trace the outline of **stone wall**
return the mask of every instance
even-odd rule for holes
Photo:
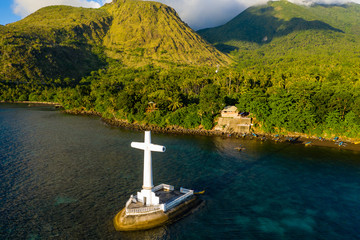
[[[221,115],[221,117],[226,118],[235,118],[239,116],[239,113],[237,112],[222,112]]]
[[[252,120],[251,118],[241,118],[243,117],[237,118],[229,118],[219,117],[218,122],[218,123],[215,128],[215,130],[224,131],[222,132],[227,132],[232,133],[230,132],[243,133],[249,133],[250,131],[251,124]]]

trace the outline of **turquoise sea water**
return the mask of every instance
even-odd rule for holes
[[[124,205],[130,195],[141,189],[143,156],[141,151],[130,148],[131,141],[142,141],[144,133],[109,127],[95,117],[74,116],[63,114],[50,107],[28,107],[24,105],[0,104],[0,239],[360,239],[360,154],[356,152],[317,147],[306,148],[301,145],[211,137],[152,134],[152,142],[167,146],[166,153],[153,153],[154,184],[164,183],[207,191],[202,197],[206,201],[194,213],[173,224],[148,231],[129,233],[115,232],[111,220]],[[243,153],[233,149],[241,145],[247,149]]]

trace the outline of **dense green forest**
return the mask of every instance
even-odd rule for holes
[[[328,72],[316,68],[306,71],[301,69],[289,71],[287,67],[274,69],[270,67],[256,67],[225,69],[220,68],[217,74],[214,68],[202,67],[204,68],[189,67],[169,69],[163,69],[149,65],[141,68],[124,68],[113,62],[107,69],[92,72],[90,76],[84,77],[79,83],[73,80],[55,81],[39,84],[2,82],[0,86],[1,95],[0,100],[7,101],[20,100],[59,102],[66,109],[73,109],[100,112],[104,118],[124,119],[130,122],[153,124],[161,127],[172,126],[180,126],[186,128],[201,128],[209,129],[213,127],[222,108],[227,105],[236,105],[240,111],[249,111],[254,119],[255,125],[253,129],[258,132],[285,134],[291,132],[304,133],[317,136],[330,137],[335,135],[351,138],[359,138],[360,126],[360,88],[359,73],[352,68],[348,67],[348,63],[337,67]]]
[[[204,57],[215,54],[211,64],[203,64],[172,63],[169,59],[158,64],[167,48],[174,55],[174,46],[163,45],[161,52],[153,52],[152,42],[144,42],[145,48],[130,47],[139,52],[124,60],[123,51],[115,49],[117,39],[111,36],[120,30],[118,25],[111,25],[115,20],[105,10],[112,7],[107,5],[98,13],[103,18],[101,23],[91,18],[90,24],[104,25],[110,32],[102,32],[97,28],[79,33],[79,41],[71,42],[66,37],[57,44],[62,47],[78,49],[89,55],[84,62],[76,62],[82,66],[94,63],[95,67],[81,68],[81,73],[73,76],[65,74],[36,75],[30,68],[25,68],[29,77],[14,79],[0,76],[0,101],[36,101],[59,102],[65,109],[100,113],[104,118],[125,120],[131,123],[150,124],[162,127],[175,126],[191,129],[195,128],[212,129],[222,108],[228,105],[236,105],[241,112],[249,112],[254,121],[253,131],[260,133],[302,134],[330,138],[336,136],[345,138],[360,139],[360,54],[359,16],[359,5],[337,6],[328,6],[301,7],[284,1],[272,2],[265,6],[252,8],[251,18],[255,24],[254,28],[239,33],[237,41],[226,39],[226,34],[214,34],[224,37],[213,42],[234,60],[231,65],[228,57],[224,57],[205,45],[197,50],[206,49]],[[271,20],[262,34],[256,34],[256,22],[254,16],[261,16]],[[10,41],[8,48],[20,49],[16,42],[24,38],[12,38],[13,31],[6,34],[6,41]],[[129,62],[145,57],[152,64],[129,65]],[[187,46],[185,50],[177,49],[176,59],[181,59],[190,54]],[[63,56],[52,53],[48,60],[57,66],[53,60],[61,60]],[[104,37],[108,46],[98,46]],[[209,29],[201,33],[208,37],[212,34]],[[339,20],[326,21],[329,14]],[[225,30],[222,27],[211,29],[216,32]],[[50,71],[54,69],[51,65],[43,64]],[[73,14],[75,8],[65,8]],[[250,19],[243,15],[235,19]],[[72,58],[64,62],[71,66]],[[155,53],[154,62],[148,57]],[[97,38],[89,38],[90,34],[96,34]],[[203,40],[198,40],[196,44],[203,44]],[[113,8],[112,14],[120,9]],[[73,33],[73,28],[69,26],[69,31]],[[246,36],[246,31],[254,34]],[[131,9],[136,5],[128,5]],[[216,64],[222,60],[224,64]],[[41,74],[47,73],[40,69]]]

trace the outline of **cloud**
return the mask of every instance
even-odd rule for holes
[[[84,0],[14,0],[13,6],[12,6],[14,14],[24,17],[34,12],[43,7],[54,5],[67,5],[77,7],[99,8],[102,5],[107,2],[111,2],[111,0],[90,1]]]
[[[251,0],[253,1],[245,0],[155,0],[161,2],[174,8],[182,19],[184,21],[194,29],[196,30],[209,27],[213,27],[221,25],[227,22],[233,18],[247,8],[254,5],[265,4],[268,0]],[[297,4],[310,5],[315,3],[328,4],[342,4],[350,2],[349,0],[289,0],[289,1]],[[360,0],[353,0],[352,2],[360,3]]]
[[[261,4],[265,4],[268,0],[191,0],[154,0],[170,6],[174,8],[182,19],[184,21],[194,29],[196,30],[209,27],[213,27],[221,25],[227,22],[236,16],[248,7]],[[81,7],[98,8],[106,3],[112,2],[112,0],[14,0],[13,8],[13,12],[17,15],[24,17],[43,7],[53,5],[67,5]],[[289,0],[289,1],[297,4],[310,5],[315,3],[328,4],[343,4],[349,2],[349,0]],[[352,2],[360,3],[360,0],[352,0]]]
[[[107,3],[111,3],[113,1],[111,0],[101,0],[100,3],[101,1],[101,5],[103,5]]]
[[[239,0],[174,0],[157,0],[174,8],[178,13],[181,18],[193,28],[196,29],[208,27],[212,27],[226,22],[234,17],[251,5],[254,5],[254,2],[248,3],[251,1]],[[260,2],[265,4],[266,0],[257,0],[255,4]]]

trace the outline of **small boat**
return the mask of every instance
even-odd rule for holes
[[[258,136],[254,133],[251,134],[255,137],[256,137]]]
[[[288,136],[287,141],[293,143],[297,142],[300,137],[289,137]]]
[[[287,142],[291,142],[292,143],[296,141],[297,139],[298,138],[288,137],[286,139]]]
[[[201,190],[203,191],[194,192],[194,194],[196,194],[200,195],[205,193],[205,190]]]
[[[338,137],[336,137],[332,140],[335,141],[336,141],[340,138]]]
[[[358,144],[360,144],[360,140],[359,142],[355,142],[353,143],[357,145]]]
[[[305,142],[305,146],[310,146],[312,142],[311,141],[306,143]]]

